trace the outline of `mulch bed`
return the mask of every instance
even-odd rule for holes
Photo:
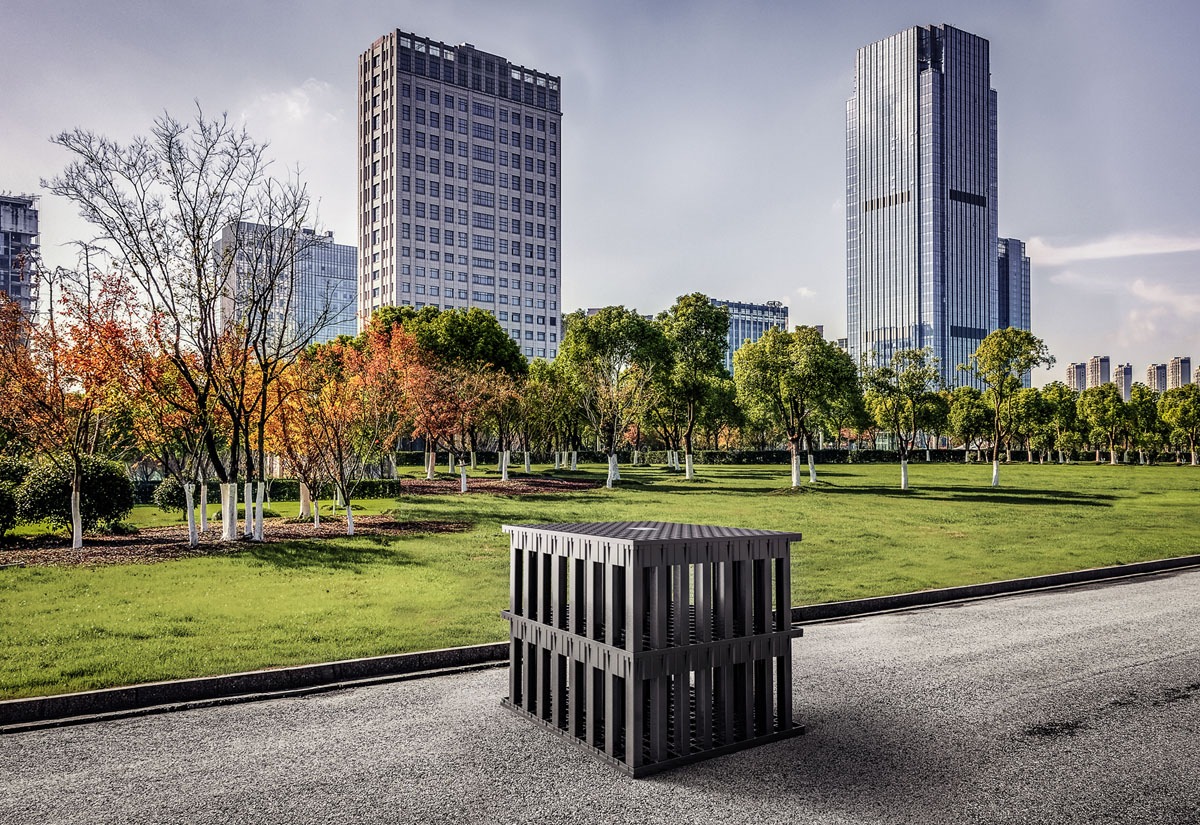
[[[86,535],[82,550],[71,550],[68,536],[44,535],[28,538],[9,536],[0,548],[0,565],[59,566],[150,563],[197,556],[234,554],[253,545],[249,539],[227,542],[220,540],[220,523],[213,523],[208,530],[200,534],[199,545],[195,548],[188,546],[186,525],[144,528],[132,535]],[[329,517],[323,515],[320,527],[315,529],[312,523],[280,518],[264,519],[264,544],[295,540],[321,540],[346,536],[345,516]],[[467,495],[480,492],[515,495],[576,491],[599,486],[592,482],[547,478],[514,479],[509,481],[471,478]],[[466,523],[434,521],[399,521],[390,515],[355,515],[355,536],[458,532],[470,528]],[[404,495],[461,494],[458,480],[405,479],[401,486]],[[280,506],[298,508],[297,504],[289,502]],[[239,522],[239,536],[244,523]]]

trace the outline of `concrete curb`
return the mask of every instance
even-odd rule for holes
[[[507,663],[508,642],[490,644],[332,662],[49,696],[0,701],[0,734],[211,705],[291,696]],[[941,604],[1200,567],[1200,554],[1181,557],[1018,579],[871,598],[792,607],[792,623],[817,623],[876,613],[918,608]]]
[[[792,623],[813,623],[883,612],[887,612],[1038,590],[1063,587],[1107,580],[1158,573],[1200,566],[1200,555],[1186,556],[1016,579],[877,597],[792,607]]]

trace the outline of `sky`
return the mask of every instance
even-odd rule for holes
[[[1133,364],[1135,380],[1144,380],[1146,364],[1187,354],[1200,362],[1200,94],[1194,85],[1200,76],[1200,5],[1188,0],[1011,0],[944,2],[781,0],[527,0],[457,0],[324,2],[39,0],[5,16],[6,66],[0,85],[0,192],[34,193],[70,160],[50,137],[77,126],[123,142],[148,132],[157,116],[225,113],[269,146],[280,176],[297,169],[319,204],[319,224],[347,244],[354,240],[356,59],[378,36],[398,28],[456,44],[464,42],[562,78],[562,271],[564,310],[621,303],[649,314],[669,307],[677,296],[697,290],[721,299],[788,304],[792,324],[823,324],[828,338],[845,335],[844,130],[856,49],[911,26],[947,23],[990,40],[992,85],[998,94],[999,233],[1026,240],[1032,264],[1032,325],[1059,363],[1034,375],[1036,385],[1062,377],[1065,365],[1098,354]],[[42,191],[40,218],[43,255],[49,265],[72,264],[71,241],[92,237],[70,204]]]

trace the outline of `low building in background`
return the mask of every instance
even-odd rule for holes
[[[713,305],[727,308],[729,313],[728,348],[725,361],[726,368],[732,376],[733,370],[733,353],[745,343],[758,341],[768,329],[774,328],[786,332],[788,328],[788,308],[778,301],[769,301],[763,304],[748,303],[711,299]]]
[[[37,311],[38,297],[38,284],[36,260],[38,250],[39,220],[37,205],[37,196],[0,194],[0,291],[17,302],[25,313],[31,316]]]
[[[267,313],[268,322],[290,337],[303,337],[306,344],[327,342],[338,335],[356,335],[357,248],[353,246],[336,243],[332,232],[319,233],[307,228],[294,235],[288,230],[274,230],[257,223],[244,222],[224,229],[216,251],[218,259],[227,254],[235,255],[229,281],[222,291],[218,320],[219,326],[246,321],[255,294],[264,294],[269,279],[276,278],[280,281],[271,288],[270,306],[253,310]]]

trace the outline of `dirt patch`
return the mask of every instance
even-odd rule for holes
[[[466,494],[481,493],[508,495],[526,495],[552,493],[574,492],[599,487],[599,482],[543,477],[512,477],[509,481],[487,478],[468,478],[468,490]],[[459,480],[446,478],[431,480],[405,478],[400,483],[402,495],[452,494],[461,496]]]
[[[83,548],[77,551],[71,549],[65,536],[42,535],[30,538],[10,537],[0,547],[0,565],[58,566],[149,563],[198,556],[234,554],[252,544],[247,538],[232,542],[221,541],[219,523],[202,533],[198,547],[188,547],[186,524],[163,527],[143,528],[133,535],[85,536]],[[528,477],[509,480],[469,478],[467,495],[478,493],[521,495],[573,492],[598,487],[596,482],[542,477]],[[264,544],[295,540],[321,540],[345,536],[345,519],[322,516],[320,529],[310,523],[281,518],[267,518],[264,522]],[[454,532],[470,529],[466,523],[427,521],[398,521],[391,515],[355,516],[355,534],[359,536]],[[401,495],[461,495],[458,479],[405,479],[401,481]],[[281,503],[280,507],[296,508],[295,503]]]
[[[127,536],[85,536],[83,549],[71,550],[68,538],[57,536],[41,536],[27,540],[9,538],[9,544],[0,549],[0,564],[21,564],[29,566],[59,566],[152,563],[189,557],[233,554],[252,546],[295,540],[323,540],[344,537],[346,533],[345,518],[323,518],[319,529],[310,522],[300,522],[279,518],[264,519],[264,541],[260,544],[244,538],[231,542],[221,541],[219,523],[200,535],[199,546],[188,546],[186,525],[146,528]],[[460,532],[470,528],[467,523],[427,521],[399,521],[388,515],[355,516],[355,536],[391,535],[396,536],[426,533]]]

